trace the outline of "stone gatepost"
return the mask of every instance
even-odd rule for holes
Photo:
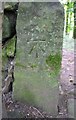
[[[14,91],[13,95],[15,100],[18,100],[27,104],[29,104],[41,109],[41,110],[46,111],[49,115],[49,112],[52,116],[56,117],[58,113],[57,108],[58,101],[59,95],[59,91],[58,84],[60,68],[61,60],[62,43],[63,39],[63,33],[64,19],[64,15],[63,8],[60,3],[52,2],[37,2],[39,3],[33,2],[34,3],[28,2],[30,3],[26,2],[24,3],[20,3],[19,5],[17,21],[17,50],[16,57],[15,72]],[[53,62],[54,60],[54,64]]]

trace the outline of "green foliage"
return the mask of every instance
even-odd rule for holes
[[[64,6],[65,14],[65,22],[64,29],[65,27],[64,32],[65,32],[64,35],[69,35],[70,39],[71,38],[73,37],[74,27],[74,2],[70,1],[71,0],[66,0],[66,2],[64,2]]]
[[[74,3],[74,36],[73,34],[75,40],[76,38],[76,0]]]

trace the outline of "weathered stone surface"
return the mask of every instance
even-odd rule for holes
[[[8,16],[8,13],[10,17],[12,15],[8,12],[11,10],[13,10],[16,3],[10,3],[6,2],[8,3],[4,3],[4,8],[5,12],[7,9],[8,11],[6,15],[5,14],[4,12],[3,23],[3,32],[2,30],[3,34],[3,38],[6,38],[10,36],[11,32],[11,24],[12,20],[11,22]]]
[[[8,2],[4,4],[4,11],[3,24],[3,33],[2,40],[2,44],[5,45],[5,43],[9,40],[15,35],[16,35],[16,23],[17,13],[18,7],[18,3],[8,3]]]
[[[13,10],[14,9],[16,4],[18,3],[16,2],[5,2],[4,5],[4,9],[11,10]]]
[[[63,28],[64,22],[63,18],[64,14],[63,13],[63,9],[60,3],[54,3],[54,4],[50,2],[51,3],[20,3],[18,12],[17,25],[17,48],[15,72],[14,92],[14,98],[18,100],[22,101],[40,108],[48,112],[49,114],[49,110],[53,116],[57,115],[58,92],[58,72],[60,67],[57,69],[58,68],[54,66],[57,65],[61,66],[60,65],[60,64],[55,61],[55,65],[51,63],[49,62],[48,61],[49,64],[46,63],[47,58],[52,55],[52,59],[55,58],[55,54],[57,53],[59,55],[62,48],[63,32]],[[58,56],[59,61],[60,61],[60,57]]]
[[[10,35],[10,22],[7,16],[4,16],[3,19],[3,35],[4,39],[5,37],[9,37]]]
[[[4,77],[5,78],[7,73],[6,69],[8,68],[8,64],[9,60],[8,58],[12,57],[12,60],[14,58],[16,49],[15,46],[16,48],[16,40],[17,42],[16,33],[16,22],[17,14],[18,4],[16,2],[10,3],[12,2],[6,2],[2,5],[4,5],[4,9],[3,22],[3,29],[2,33],[3,31],[2,38],[2,43],[3,47],[2,52],[2,59],[3,63],[2,61],[3,74],[2,75],[4,81]]]
[[[75,118],[75,106],[74,108],[76,100],[72,99],[68,99],[68,108],[69,118]]]

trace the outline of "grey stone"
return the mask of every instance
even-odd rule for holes
[[[55,117],[57,114],[58,93],[58,72],[57,74],[53,73],[56,72],[50,69],[52,69],[46,62],[47,57],[51,54],[54,54],[61,51],[62,47],[63,33],[63,28],[64,22],[63,17],[64,15],[62,5],[61,7],[60,3],[56,3],[52,4],[51,2],[49,3],[45,2],[47,3],[20,3],[18,12],[17,23],[17,52],[15,70],[14,94],[14,98],[21,101],[37,107],[40,108],[45,111],[49,112]]]
[[[69,118],[75,118],[75,107],[74,107],[76,100],[74,99],[68,99],[68,112]]]
[[[5,38],[10,36],[10,23],[9,18],[5,15],[4,14],[3,21],[3,37]]]

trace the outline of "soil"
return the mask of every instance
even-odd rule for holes
[[[4,96],[5,100],[5,104],[7,112],[7,117],[10,118],[52,118],[52,117],[49,112],[49,114],[48,114],[44,111],[40,110],[40,109],[33,106],[27,105],[18,101],[14,101],[12,98],[12,93],[10,92]]]

